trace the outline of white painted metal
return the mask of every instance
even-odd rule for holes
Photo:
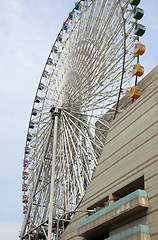
[[[41,173],[43,165],[43,160],[45,156],[48,145],[50,138],[52,130],[52,125],[50,125],[49,128],[50,128],[49,130],[48,137],[47,141],[45,145],[45,148],[41,157],[41,161],[40,165],[38,169],[38,173],[36,177],[36,181],[33,189],[31,194],[29,203],[27,213],[25,217],[24,223],[23,224],[23,228],[22,228],[20,236],[21,236],[22,239],[22,235],[23,236],[26,229],[27,224],[30,213],[32,207],[33,199],[37,189],[38,183],[39,185],[39,180]]]
[[[55,173],[55,166],[56,160],[57,144],[57,138],[58,124],[59,110],[57,109],[55,109],[54,116],[54,136],[53,143],[52,162],[51,177],[50,194],[50,198],[49,211],[48,228],[48,236],[47,240],[51,240],[52,236],[52,234],[53,212],[54,195],[54,189]]]
[[[105,143],[106,137],[105,133],[109,127],[109,120],[113,117],[115,109],[114,106],[117,99],[122,70],[123,55],[124,53],[123,44],[124,40],[122,15],[118,0],[87,0],[79,2],[80,6],[79,10],[73,10],[73,20],[67,19],[68,31],[61,29],[62,41],[56,40],[53,46],[57,47],[58,52],[54,53],[52,48],[46,63],[35,98],[40,100],[40,103],[34,102],[32,111],[30,121],[34,123],[34,128],[29,128],[27,133],[32,135],[32,139],[26,142],[26,147],[29,147],[30,151],[24,155],[24,170],[28,172],[28,179],[24,181],[28,186],[28,190],[27,194],[29,198],[28,211],[22,229],[21,237],[33,228],[33,226],[39,226],[38,230],[41,231],[40,224],[48,220],[49,213],[49,209],[52,208],[50,215],[57,219],[66,212],[73,212],[84,195],[85,190],[90,182],[100,154]],[[131,17],[132,15],[131,7],[128,0],[120,0],[124,13],[126,33],[126,56],[124,78],[121,95],[122,98],[128,89],[133,85],[131,77],[132,64],[135,56],[131,53],[136,39],[131,36],[134,26],[134,22]],[[56,145],[57,150],[55,160],[52,160],[53,155],[54,133],[49,138],[49,130],[52,123],[52,115],[50,111],[53,106],[61,110],[61,114],[58,118],[58,131]],[[42,226],[42,231],[46,236],[48,232],[47,226]],[[50,185],[53,177],[54,191]],[[51,232],[51,220],[49,220],[49,231]],[[51,171],[52,167],[54,175],[51,178]],[[45,149],[47,140],[49,145]],[[36,192],[32,195],[32,191]]]

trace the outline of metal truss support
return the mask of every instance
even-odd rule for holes
[[[43,152],[43,157],[42,155],[41,161],[38,172],[35,184],[31,195],[28,207],[27,213],[25,217],[22,229],[20,235],[20,239],[24,239],[23,238],[26,228],[30,214],[31,210],[34,197],[35,194],[37,189],[41,173],[43,166],[43,162],[48,146],[49,141],[52,133],[53,124],[52,122],[52,126],[50,128],[48,136],[47,142],[45,146],[45,148]]]
[[[51,179],[50,194],[50,204],[49,211],[48,228],[48,236],[47,240],[51,240],[52,234],[53,215],[53,210],[54,194],[54,188],[55,172],[55,164],[56,160],[57,144],[57,136],[58,126],[59,110],[57,109],[55,109],[53,113],[54,121],[54,131],[53,148],[52,165]]]

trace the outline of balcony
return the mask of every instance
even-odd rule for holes
[[[131,239],[130,240],[134,239],[145,240],[143,239],[148,240],[150,240],[149,227],[145,225],[138,225],[136,226],[131,228],[127,230],[113,236],[106,239],[107,240],[127,240]]]
[[[137,190],[113,203],[106,207],[105,207],[92,215],[81,221],[78,226],[78,235],[84,237],[88,237],[96,235],[99,232],[97,231],[102,232],[109,228],[111,224],[114,224],[121,221],[125,220],[134,214],[138,214],[139,212],[144,210],[148,208],[148,201],[147,194],[145,190]]]

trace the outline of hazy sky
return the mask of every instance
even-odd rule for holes
[[[22,194],[21,189],[21,179],[23,155],[24,150],[26,133],[32,105],[37,86],[47,57],[51,47],[61,27],[69,12],[74,7],[75,0],[0,0],[0,90],[0,131],[1,135],[0,142],[0,159],[1,163],[0,172],[0,235],[2,240],[17,240],[19,230],[20,230],[23,218],[21,198]],[[145,68],[145,75],[158,64],[158,13],[157,15],[158,4],[158,0],[142,0],[140,5],[145,11],[145,15],[141,22],[146,26],[147,30],[145,35],[140,39],[147,47],[146,54],[140,59]]]

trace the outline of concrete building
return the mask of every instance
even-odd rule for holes
[[[158,110],[158,65],[138,84],[143,93],[141,97],[132,104],[128,94],[121,100],[120,107],[124,110],[114,121],[110,120],[110,129],[108,130],[104,149],[99,159],[99,163],[96,169],[92,180],[79,207],[71,221],[61,235],[59,240],[80,240],[84,239],[91,240],[101,240],[105,239],[112,240],[158,240]]]

